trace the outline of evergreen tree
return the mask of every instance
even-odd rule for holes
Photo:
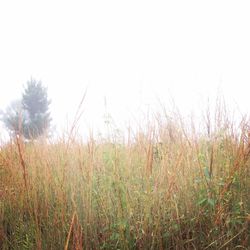
[[[47,92],[47,88],[43,87],[41,82],[33,79],[28,81],[26,87],[22,96],[22,107],[26,112],[28,117],[24,120],[23,125],[23,133],[26,139],[34,139],[44,134],[48,129],[50,125],[51,120],[49,110],[50,101],[48,99]]]
[[[43,87],[41,82],[35,80],[31,78],[31,80],[27,82],[27,84],[24,90],[21,101],[16,101],[11,103],[11,105],[7,107],[6,111],[0,113],[0,118],[4,123],[6,127],[12,134],[17,135],[23,135],[27,139],[35,139],[45,133],[49,129],[51,120],[49,110],[50,101],[47,95],[47,88]]]

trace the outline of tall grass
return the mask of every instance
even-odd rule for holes
[[[250,243],[250,148],[249,121],[245,118],[238,124],[230,120],[222,107],[218,107],[216,115],[212,118],[208,111],[205,117],[204,130],[196,129],[195,122],[186,123],[179,114],[155,116],[151,122],[142,125],[143,130],[132,133],[133,127],[122,142],[117,142],[115,136],[108,140],[95,140],[92,136],[85,144],[78,138],[62,139],[56,143],[36,142],[24,143],[20,138],[16,138],[7,145],[1,148],[0,155],[0,249],[237,249],[249,249]]]

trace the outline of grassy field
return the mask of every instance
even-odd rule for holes
[[[86,143],[73,136],[51,143],[40,141],[25,143],[19,138],[14,138],[12,142],[2,147],[0,153],[0,249],[250,249],[250,146],[249,121],[245,118],[238,124],[230,120],[224,110],[219,108],[214,117],[206,113],[204,122],[198,130],[195,122],[186,122],[177,114],[156,116],[151,121],[141,125],[142,130],[130,128],[124,140],[118,140],[114,134],[109,139],[97,140],[91,137]]]

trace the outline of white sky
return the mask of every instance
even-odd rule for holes
[[[243,112],[249,112],[250,97],[249,93],[250,75],[250,1],[213,0],[181,1],[113,0],[90,1],[36,0],[0,0],[0,109],[4,109],[12,100],[20,97],[24,84],[32,77],[43,82],[48,88],[48,94],[52,100],[51,111],[57,128],[64,127],[67,115],[70,120],[75,113],[84,91],[88,88],[87,98],[85,102],[84,124],[93,128],[102,127],[105,108],[103,103],[106,96],[109,111],[116,121],[120,122],[128,119],[132,113],[137,118],[138,111],[156,104],[158,98],[166,102],[171,95],[181,110],[188,111],[199,107],[202,98],[215,96],[219,88],[231,103],[237,103]]]

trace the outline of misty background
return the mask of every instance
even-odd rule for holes
[[[250,3],[246,1],[170,1],[29,1],[0,1],[0,82],[1,86],[0,97],[0,109],[5,109],[10,103],[21,96],[24,84],[32,77],[41,81],[48,89],[48,94],[52,102],[50,109],[54,128],[58,133],[72,123],[79,104],[86,90],[87,92],[83,105],[84,112],[79,125],[83,136],[89,134],[89,129],[105,131],[105,114],[110,113],[118,127],[126,127],[128,123],[144,119],[143,114],[160,109],[159,102],[169,107],[173,101],[186,116],[192,111],[196,112],[204,108],[209,98],[211,103],[221,92],[229,106],[235,108],[239,114],[249,113],[250,51]],[[5,132],[1,123],[1,135]]]

